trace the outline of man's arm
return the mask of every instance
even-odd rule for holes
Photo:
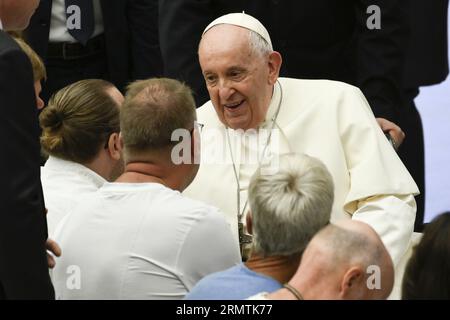
[[[349,87],[342,102],[339,106],[339,121],[341,129],[341,141],[345,151],[347,167],[349,171],[350,181],[350,188],[345,201],[345,210],[352,215],[352,218],[366,222],[378,232],[395,263],[399,262],[407,247],[413,231],[416,209],[415,201],[413,196],[418,193],[417,187],[406,168],[390,145],[380,129],[366,100],[360,90],[354,87]]]
[[[404,61],[404,52],[408,39],[408,20],[403,8],[407,1],[397,0],[360,0],[357,4],[356,14],[358,23],[357,30],[357,85],[365,95],[374,113],[377,118],[384,118],[398,124],[398,112],[402,104],[402,77]],[[377,29],[376,23],[377,13],[379,7],[380,29]],[[375,12],[371,10],[367,14],[368,8],[374,8]]]
[[[45,245],[47,235],[39,168],[39,149],[36,103],[33,87],[31,65],[24,53],[17,48],[13,46],[0,54],[0,101],[1,105],[0,122],[0,145],[2,149],[2,155],[0,159],[0,175],[2,183],[2,188],[0,204],[0,280],[6,299],[54,299],[54,293],[48,272]]]
[[[126,7],[127,22],[129,23],[131,44],[131,75],[133,80],[138,79],[146,79],[152,77],[161,76],[163,71],[163,65],[160,50],[158,34],[158,0],[128,0]]]
[[[372,226],[382,239],[396,266],[405,253],[411,238],[414,226],[416,207],[416,203],[412,195],[398,196],[394,194],[389,196],[379,196],[366,199],[358,202],[358,209],[352,214],[352,219],[364,222]]]

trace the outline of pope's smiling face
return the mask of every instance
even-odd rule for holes
[[[249,38],[249,30],[237,26],[222,24],[212,28],[204,34],[199,47],[199,59],[211,101],[221,122],[232,129],[245,129],[256,128],[264,121],[270,103],[273,90],[273,86],[276,81],[281,63],[281,57],[276,51],[265,56],[251,49]]]

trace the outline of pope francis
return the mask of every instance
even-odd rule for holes
[[[365,98],[359,89],[345,83],[323,80],[303,80],[278,77],[282,61],[281,55],[272,49],[270,37],[264,26],[256,19],[243,13],[236,13],[223,16],[212,22],[204,31],[199,47],[199,60],[211,100],[198,109],[198,122],[203,125],[201,144],[201,165],[197,177],[186,191],[187,195],[219,207],[225,215],[236,236],[244,243],[250,241],[243,228],[244,216],[248,210],[247,191],[250,178],[257,168],[276,169],[276,155],[293,152],[307,154],[321,159],[331,172],[335,186],[335,199],[332,212],[332,221],[350,218],[368,223],[379,233],[394,261],[398,262],[404,253],[412,235],[416,208],[414,197],[419,192],[415,183],[382,132]]]

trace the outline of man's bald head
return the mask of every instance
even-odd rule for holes
[[[317,285],[319,298],[324,299],[386,299],[392,290],[394,277],[394,268],[390,256],[377,233],[368,225],[359,221],[348,220],[333,225],[329,225],[322,229],[311,241],[304,253],[297,273],[291,281],[296,282],[294,278],[298,277],[300,283],[306,280]]]

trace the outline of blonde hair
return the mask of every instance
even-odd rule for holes
[[[135,152],[139,152],[151,149],[160,149],[178,143],[171,140],[172,132],[178,129],[185,129],[189,130],[193,128],[196,117],[196,112],[195,103],[190,88],[182,83],[176,80],[164,78],[155,78],[153,79],[136,81],[128,86],[124,104],[121,111],[120,124],[126,154]]]
[[[41,145],[48,154],[64,159],[80,163],[85,163],[94,159],[100,149],[108,140],[112,133],[120,131],[119,106],[107,91],[115,86],[104,80],[91,79],[79,81],[60,90],[52,96],[47,107],[41,113],[39,118],[42,130]]]
[[[32,66],[34,82],[40,81],[42,80],[46,80],[47,76],[46,69],[44,64],[42,60],[36,52],[22,39],[15,37],[14,38],[14,39],[25,53],[28,57],[30,61]]]

